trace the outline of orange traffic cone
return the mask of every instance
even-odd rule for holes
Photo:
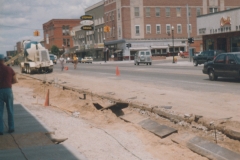
[[[117,66],[116,68],[116,76],[120,76],[120,72]]]
[[[65,70],[68,70],[68,67],[66,65]]]
[[[45,106],[49,106],[49,88],[46,96],[44,107]]]

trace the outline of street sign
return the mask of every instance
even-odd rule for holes
[[[80,22],[80,24],[85,26],[88,25],[93,25],[94,22],[91,20],[84,20]]]
[[[93,30],[94,30],[94,27],[92,26],[82,26],[81,29],[84,30],[90,30],[88,31]]]
[[[82,20],[93,20],[93,16],[91,15],[84,15],[79,18]]]

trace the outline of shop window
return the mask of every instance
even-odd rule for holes
[[[206,44],[205,47],[206,45],[206,50],[214,50],[214,40],[212,39],[208,39],[206,40]]]
[[[180,47],[180,51],[185,51],[184,47]]]
[[[155,49],[152,49],[151,51],[152,55],[155,55]]]
[[[167,49],[162,49],[162,54],[166,54],[167,53]]]
[[[236,26],[236,30],[238,30],[238,26]]]
[[[240,37],[235,37],[231,38],[231,52],[239,52],[240,50]]]

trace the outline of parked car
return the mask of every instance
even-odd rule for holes
[[[217,50],[207,50],[209,51],[204,51],[197,55],[193,56],[193,62],[194,66],[198,66],[200,64],[204,64],[206,62],[211,61],[218,55],[222,53],[223,53],[223,51]]]
[[[209,79],[213,81],[213,80],[217,80],[218,77],[233,77],[239,79],[240,79],[240,52],[234,52],[232,53],[224,53],[220,54],[212,61],[206,62],[204,65],[202,72],[209,75]]]
[[[148,65],[152,65],[152,55],[150,50],[146,50],[144,51],[139,51],[135,54],[134,59],[134,65],[137,65],[135,64],[139,65],[141,63]]]
[[[82,58],[80,57],[78,57],[78,62],[81,63]]]
[[[68,57],[66,59],[66,63],[73,63],[73,62],[72,58]]]
[[[92,57],[85,57],[81,59],[81,63],[92,63],[93,61]]]
[[[53,54],[49,54],[50,60],[52,60],[54,64],[57,64],[57,60]]]

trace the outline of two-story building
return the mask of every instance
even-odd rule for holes
[[[222,50],[226,52],[240,52],[240,8],[236,8],[232,9],[218,12],[213,14],[208,14],[200,16],[197,17],[197,31],[198,35],[202,36],[203,42],[203,49],[206,50]]]

